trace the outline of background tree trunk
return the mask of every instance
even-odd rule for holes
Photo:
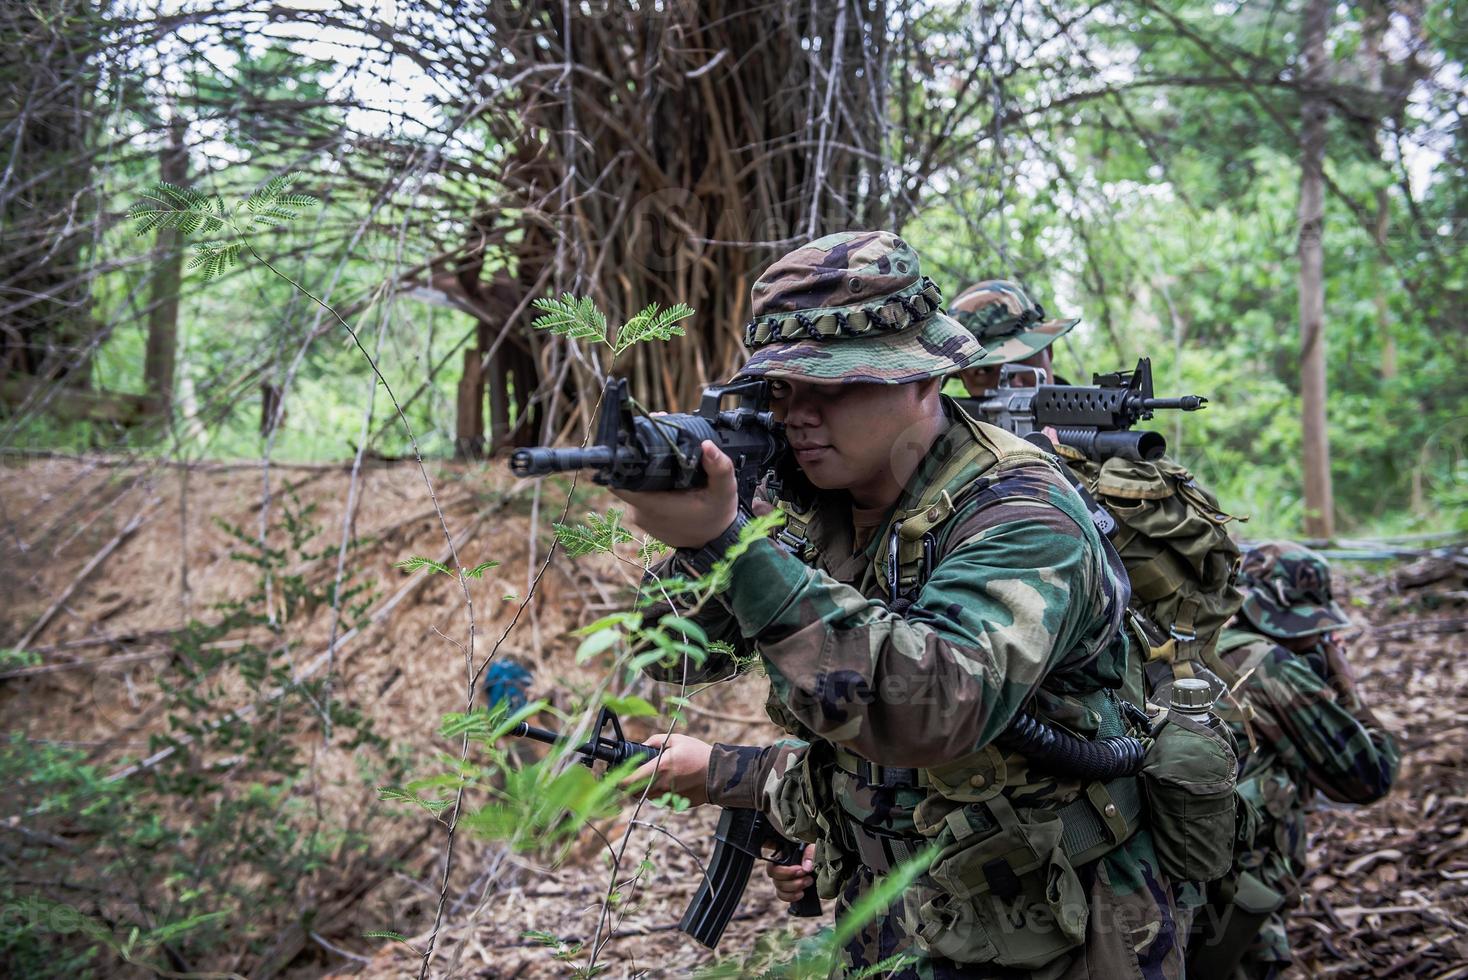
[[[1307,0],[1302,19],[1302,52],[1304,92],[1302,100],[1301,159],[1298,243],[1299,269],[1299,309],[1301,333],[1301,390],[1306,534],[1313,538],[1331,538],[1334,533],[1333,497],[1326,403],[1327,394],[1323,259],[1324,181],[1327,106],[1321,87],[1325,80],[1325,39],[1331,6],[1328,0]]]
[[[729,376],[743,360],[742,336],[752,278],[770,258],[811,237],[849,228],[898,227],[911,203],[892,192],[885,147],[886,76],[880,68],[888,8],[881,0],[814,8],[722,1],[653,8],[610,7],[595,16],[583,16],[578,5],[504,3],[492,9],[489,20],[527,82],[506,91],[507,103],[490,124],[492,143],[513,148],[501,178],[506,198],[483,225],[483,241],[507,242],[516,282],[528,289],[548,269],[548,286],[534,293],[588,295],[607,311],[612,331],[646,305],[686,302],[697,311],[684,336],[654,349],[632,348],[612,361],[604,349],[573,356],[564,340],[524,329],[535,311],[519,320],[484,368],[491,401],[490,442],[495,451],[526,437],[553,441],[575,419],[587,425],[605,373],[629,377],[636,396],[657,407],[690,407],[703,384]],[[511,427],[505,384],[513,383],[517,417]]]
[[[0,130],[8,162],[0,176],[0,375],[64,379],[71,388],[89,386],[89,365],[98,327],[93,320],[87,255],[96,207],[93,155],[96,132],[97,55],[103,33],[102,18],[89,0],[41,0],[35,3],[0,3]]]
[[[160,257],[152,283],[144,369],[146,389],[155,406],[154,412],[165,420],[171,415],[176,360],[179,299],[183,262],[183,248],[180,233],[172,227],[159,230],[156,252]],[[160,170],[161,180],[183,186],[188,181],[188,158],[186,145],[187,123],[181,116],[175,116],[169,127],[169,143],[162,156]]]

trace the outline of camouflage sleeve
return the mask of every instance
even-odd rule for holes
[[[710,803],[720,806],[762,810],[773,817],[778,825],[778,814],[774,802],[779,779],[807,750],[807,743],[792,739],[784,739],[770,746],[754,746],[715,744],[712,749],[706,787]]]
[[[655,623],[665,615],[673,613],[689,618],[703,628],[710,640],[727,643],[743,656],[752,656],[752,651],[727,606],[719,599],[710,600],[694,613],[673,597],[660,594],[658,584],[659,578],[677,576],[669,558],[645,574],[640,590],[643,600],[648,603],[643,609],[644,623]],[[701,666],[686,657],[655,662],[644,667],[644,674],[655,680],[678,684],[706,683],[731,678],[738,672],[735,660],[731,655],[711,651]]]
[[[1391,787],[1400,757],[1395,741],[1368,712],[1342,703],[1333,689],[1300,657],[1278,647],[1256,667],[1248,682],[1248,699],[1257,714],[1253,723],[1257,734],[1290,770],[1303,773],[1311,783],[1336,802],[1368,803],[1384,797]]]
[[[1012,499],[990,506],[955,528],[948,552],[941,558],[914,605],[903,615],[760,541],[735,562],[726,596],[742,630],[763,656],[774,692],[807,728],[880,765],[924,767],[966,755],[996,738],[1051,669],[1104,623],[1103,558],[1070,517],[1039,499]]]

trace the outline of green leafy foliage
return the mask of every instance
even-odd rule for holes
[[[646,700],[637,696],[630,695],[622,697],[607,697],[603,703],[623,719],[642,717],[657,717],[659,713],[657,709]]]
[[[452,800],[426,798],[411,790],[388,787],[380,787],[378,793],[378,799],[387,802],[401,802],[410,803],[421,808],[428,813],[436,818],[452,805]]]
[[[670,552],[668,546],[650,536],[645,536],[638,549],[637,556],[644,568],[648,568]]]
[[[699,980],[757,976],[774,980],[818,980],[832,974],[834,965],[841,963],[843,947],[855,934],[881,914],[894,907],[900,908],[904,890],[930,865],[935,851],[930,848],[884,876],[844,912],[833,929],[824,929],[812,936],[802,939],[782,930],[761,937],[750,951],[723,951],[714,963],[697,971],[694,976]],[[917,954],[898,954],[851,974],[862,977],[880,977],[917,962]]]
[[[635,540],[634,535],[621,524],[622,512],[620,508],[610,508],[604,516],[593,513],[587,514],[587,523],[580,525],[553,524],[553,531],[557,541],[570,557],[576,558],[595,553],[607,553],[612,551],[615,545]]]
[[[217,231],[226,219],[223,202],[216,196],[207,196],[194,189],[161,180],[146,194],[129,208],[129,217],[135,222],[137,234],[141,235],[150,231],[167,228],[176,230],[183,234],[190,234],[201,230],[206,233]]]
[[[0,649],[0,673],[13,670],[39,665],[42,661],[41,655],[35,651],[18,648],[5,647]]]
[[[611,968],[605,964],[583,965],[578,961],[584,949],[584,943],[577,941],[569,941],[544,931],[529,930],[522,933],[522,937],[542,945],[551,951],[553,959],[565,965],[569,975],[577,980],[587,980],[606,972]]]
[[[219,522],[233,540],[232,560],[258,574],[253,591],[216,607],[210,620],[191,622],[172,638],[173,654],[156,678],[156,711],[167,722],[144,749],[147,755],[167,750],[142,775],[114,780],[88,762],[82,750],[28,740],[18,733],[0,745],[0,777],[13,789],[0,817],[42,831],[15,855],[31,868],[30,885],[10,885],[9,899],[43,912],[53,925],[65,906],[78,910],[63,929],[47,927],[19,936],[0,928],[0,957],[8,962],[52,962],[59,973],[82,976],[106,963],[125,963],[152,970],[168,968],[170,955],[197,962],[225,950],[234,955],[278,934],[296,908],[309,905],[342,884],[341,856],[369,855],[380,845],[394,812],[374,801],[376,780],[399,781],[404,764],[363,713],[350,690],[300,675],[304,654],[318,651],[320,618],[335,604],[346,627],[361,626],[376,595],[371,583],[310,572],[335,560],[337,545],[319,546],[315,508],[286,493],[262,542],[258,531]],[[334,791],[360,797],[358,823],[324,826],[312,804],[314,777],[309,762],[326,729],[343,752],[363,766]],[[432,813],[437,802],[426,790],[410,783],[403,796]],[[101,698],[93,707],[103,722],[132,724]],[[125,904],[99,898],[121,890],[129,897]],[[46,845],[63,834],[66,848]]]
[[[420,556],[412,556],[395,563],[395,567],[403,568],[410,573],[422,570],[427,570],[447,575],[454,575],[453,570],[446,565],[428,558]]]
[[[608,324],[606,315],[590,297],[578,297],[566,292],[559,298],[537,298],[532,305],[544,314],[532,321],[532,327],[574,340],[607,344],[615,355],[619,355],[639,343],[649,341],[665,341],[685,333],[679,322],[693,315],[694,310],[681,302],[663,310],[657,302],[651,304],[628,319],[618,330],[614,341],[608,339]]]
[[[678,322],[693,315],[694,310],[681,302],[665,310],[660,310],[659,304],[653,303],[627,321],[618,332],[613,352],[620,354],[637,343],[649,340],[668,340],[675,336],[682,336],[685,332]]]
[[[211,241],[194,245],[195,254],[188,264],[188,269],[199,269],[205,282],[214,279],[235,265],[244,246],[243,241]]]
[[[393,930],[378,929],[363,931],[364,938],[381,938],[406,945],[414,949],[407,937]]]
[[[544,314],[532,321],[532,327],[576,340],[605,342],[607,334],[606,316],[589,297],[578,298],[568,293],[559,298],[537,298],[532,305]]]
[[[293,221],[304,209],[319,206],[321,200],[309,194],[290,193],[290,188],[303,177],[300,173],[291,172],[274,176],[228,211],[219,195],[207,196],[195,189],[161,181],[128,209],[138,235],[165,228],[173,229],[186,236],[200,230],[211,235],[222,230],[231,233],[230,237],[197,243],[187,268],[199,271],[204,282],[213,281],[237,264],[243,252],[250,249],[250,237],[253,232]]]
[[[288,193],[290,187],[303,176],[298,173],[288,173],[270,178],[263,187],[245,199],[243,208],[250,213],[255,224],[267,227],[272,227],[295,219],[302,210],[320,205],[320,200],[312,195]]]
[[[410,573],[422,570],[452,576],[456,575],[454,570],[447,565],[422,556],[411,556],[398,562],[394,563],[395,567],[403,568]],[[470,568],[463,569],[464,575],[469,578],[479,580],[488,571],[500,565],[497,560],[488,560]]]

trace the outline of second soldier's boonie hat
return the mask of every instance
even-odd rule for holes
[[[1290,639],[1314,636],[1351,626],[1349,618],[1332,596],[1330,569],[1324,557],[1305,547],[1288,542],[1269,542],[1253,547],[1245,553],[1240,569],[1240,584],[1247,592],[1240,613],[1259,631],[1276,638]]]
[[[945,375],[976,365],[985,351],[972,334],[942,312],[942,296],[936,285],[921,275],[917,254],[904,240],[887,231],[830,234],[789,252],[766,269],[752,288],[753,319],[745,326],[744,343],[751,353],[739,375],[809,381],[902,384]]]
[[[1024,359],[1043,350],[1070,330],[1079,322],[1079,318],[1047,319],[1043,307],[1033,301],[1019,284],[1009,280],[986,280],[973,285],[962,291],[949,306],[948,314],[971,331],[988,352],[975,367],[990,367]]]

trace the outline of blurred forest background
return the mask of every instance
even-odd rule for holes
[[[1319,154],[1323,253],[1321,342],[1335,519],[1345,531],[1431,529],[1462,517],[1465,422],[1463,49],[1468,33],[1463,7],[1449,2],[993,4],[892,3],[802,4],[315,2],[150,5],[42,0],[6,5],[1,376],[4,452],[117,450],[182,459],[330,460],[410,451],[386,401],[362,424],[372,370],[335,321],[290,284],[247,260],[208,288],[180,265],[191,247],[168,230],[138,238],[124,211],[160,178],[232,200],[288,171],[323,207],[254,241],[262,256],[358,326],[426,454],[449,457],[553,439],[584,416],[597,368],[529,329],[528,300],[565,291],[593,297],[617,323],[649,302],[686,302],[698,312],[686,337],[619,363],[649,403],[689,407],[698,386],[737,367],[750,281],[782,249],[836,229],[886,226],[910,237],[948,297],[977,278],[1018,278],[1051,310],[1085,318],[1058,362],[1075,379],[1152,356],[1161,388],[1207,394],[1211,409],[1183,426],[1181,453],[1260,534],[1304,529],[1301,288],[1302,177]]]
[[[514,484],[502,465],[509,447],[582,439],[607,373],[629,376],[645,404],[691,410],[700,387],[737,369],[752,280],[781,251],[832,230],[887,227],[910,239],[947,297],[979,278],[1019,279],[1050,313],[1084,318],[1057,350],[1057,370],[1078,382],[1151,356],[1160,394],[1205,394],[1207,411],[1158,421],[1178,457],[1249,523],[1244,535],[1422,543],[1468,531],[1467,181],[1468,6],[1451,0],[1120,0],[1100,2],[452,0],[29,0],[0,4],[0,497],[7,596],[0,707],[12,730],[0,770],[23,791],[4,824],[0,957],[34,970],[217,969],[261,977],[325,963],[364,967],[363,929],[391,929],[428,971],[437,934],[453,927],[454,963],[473,943],[475,917],[535,875],[492,847],[464,862],[412,818],[460,813],[439,797],[379,794],[468,743],[425,736],[442,714],[466,707],[486,653],[570,661],[566,631],[610,610],[637,569],[617,529],[591,523],[603,547],[568,571],[544,564],[559,540],[547,528],[605,500]],[[285,176],[320,203],[211,235],[140,227],[127,213],[161,180],[233,207]],[[536,298],[589,296],[617,325],[652,303],[694,307],[682,337],[619,349],[531,328]],[[582,664],[558,669],[566,712],[614,696],[638,714],[635,680],[606,681]],[[420,554],[479,575],[409,574],[392,563]],[[546,963],[583,955],[550,939]]]

